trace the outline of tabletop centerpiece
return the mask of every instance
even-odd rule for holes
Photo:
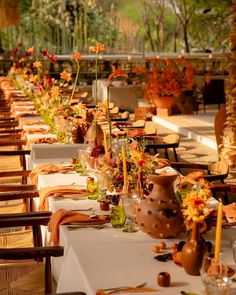
[[[134,71],[138,78],[137,82],[141,83],[142,91],[143,89],[144,96],[149,102],[151,106],[156,107],[158,115],[171,115],[171,109],[176,99],[182,92],[187,90],[192,89],[195,84],[194,70],[190,62],[185,59],[184,57],[180,57],[176,59],[170,58],[158,58],[153,59],[152,64],[150,70],[144,67],[140,68],[135,68]]]
[[[212,195],[210,188],[210,183],[204,180],[202,173],[197,171],[189,174],[181,179],[178,185],[178,189],[176,193],[181,205],[185,225],[186,229],[190,234],[188,239],[184,245],[181,252],[181,258],[182,264],[186,272],[191,275],[199,275],[204,255],[207,250],[206,244],[201,234],[210,229],[214,219],[215,219],[215,209],[210,206],[210,200],[209,200]]]

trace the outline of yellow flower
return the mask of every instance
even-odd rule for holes
[[[72,74],[66,71],[62,71],[64,72],[60,73],[60,78],[68,82],[72,80],[71,75]]]
[[[35,61],[33,64],[33,67],[37,69],[41,67],[42,65],[43,64],[39,61]]]

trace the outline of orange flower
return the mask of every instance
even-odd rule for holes
[[[62,71],[64,72],[60,73],[60,78],[68,82],[72,80],[71,75],[71,73],[66,72],[68,71]]]
[[[74,52],[72,55],[72,59],[76,61],[78,61],[84,56],[79,52]]]
[[[33,67],[37,69],[41,67],[42,65],[43,64],[39,61],[35,61],[33,64]]]
[[[34,46],[32,46],[32,47],[26,50],[26,55],[32,55],[34,52]]]
[[[128,78],[128,75],[123,71],[122,70],[117,68],[117,70],[115,66],[111,65],[112,71],[112,73],[108,76],[108,80],[110,84],[111,84],[114,78],[123,77]]]
[[[21,63],[25,61],[26,60],[25,57],[22,57],[19,61],[19,63]]]
[[[95,52],[97,54],[101,53],[106,51],[106,48],[104,44],[102,43],[98,43],[94,46],[90,46],[89,48],[89,52]]]

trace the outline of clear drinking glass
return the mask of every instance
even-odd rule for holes
[[[128,194],[124,194],[121,196],[122,204],[124,211],[124,212],[126,219],[123,229],[124,232],[130,232],[128,233],[136,232],[140,229],[139,228],[136,222],[136,209],[139,201],[139,197],[137,194],[133,193],[126,193]]]
[[[222,263],[222,259],[220,259],[219,263],[215,263],[214,257],[214,253],[208,253],[204,256],[202,265],[200,271],[202,282],[204,286],[205,292],[204,294],[209,295],[233,295],[235,290],[233,287],[233,282],[227,270],[227,266],[226,265]]]
[[[232,252],[233,254],[234,261],[236,264],[236,236],[235,236],[233,237],[232,237],[230,241],[231,241]]]
[[[79,160],[81,164],[83,171],[81,175],[86,176],[88,175],[89,165],[90,154],[90,150],[85,149],[83,150],[79,150],[78,152]]]

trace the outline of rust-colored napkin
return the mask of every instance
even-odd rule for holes
[[[38,183],[38,175],[41,174],[61,173],[65,173],[69,171],[74,171],[75,169],[75,165],[73,164],[66,165],[64,164],[58,164],[55,163],[51,164],[41,164],[32,169],[29,175],[30,178],[33,184],[37,185]]]
[[[90,217],[89,215],[69,210],[61,209],[54,213],[51,217],[50,221],[48,224],[48,228],[51,233],[50,238],[50,243],[53,245],[58,245],[59,243],[59,228],[61,225],[73,223],[78,222],[82,223],[85,222],[86,224],[91,221],[91,224],[96,223],[96,224],[99,222],[104,223],[104,219],[98,216],[96,216]]]
[[[75,199],[88,196],[88,192],[84,189],[81,189],[81,187],[74,185],[60,185],[62,186],[57,186],[44,188],[39,191],[40,200],[39,209],[40,211],[44,211],[44,210],[48,211],[48,197],[65,197]]]
[[[227,218],[231,218],[235,220],[236,220],[236,203],[234,202],[228,205],[224,205],[223,207],[223,211],[225,214]]]

